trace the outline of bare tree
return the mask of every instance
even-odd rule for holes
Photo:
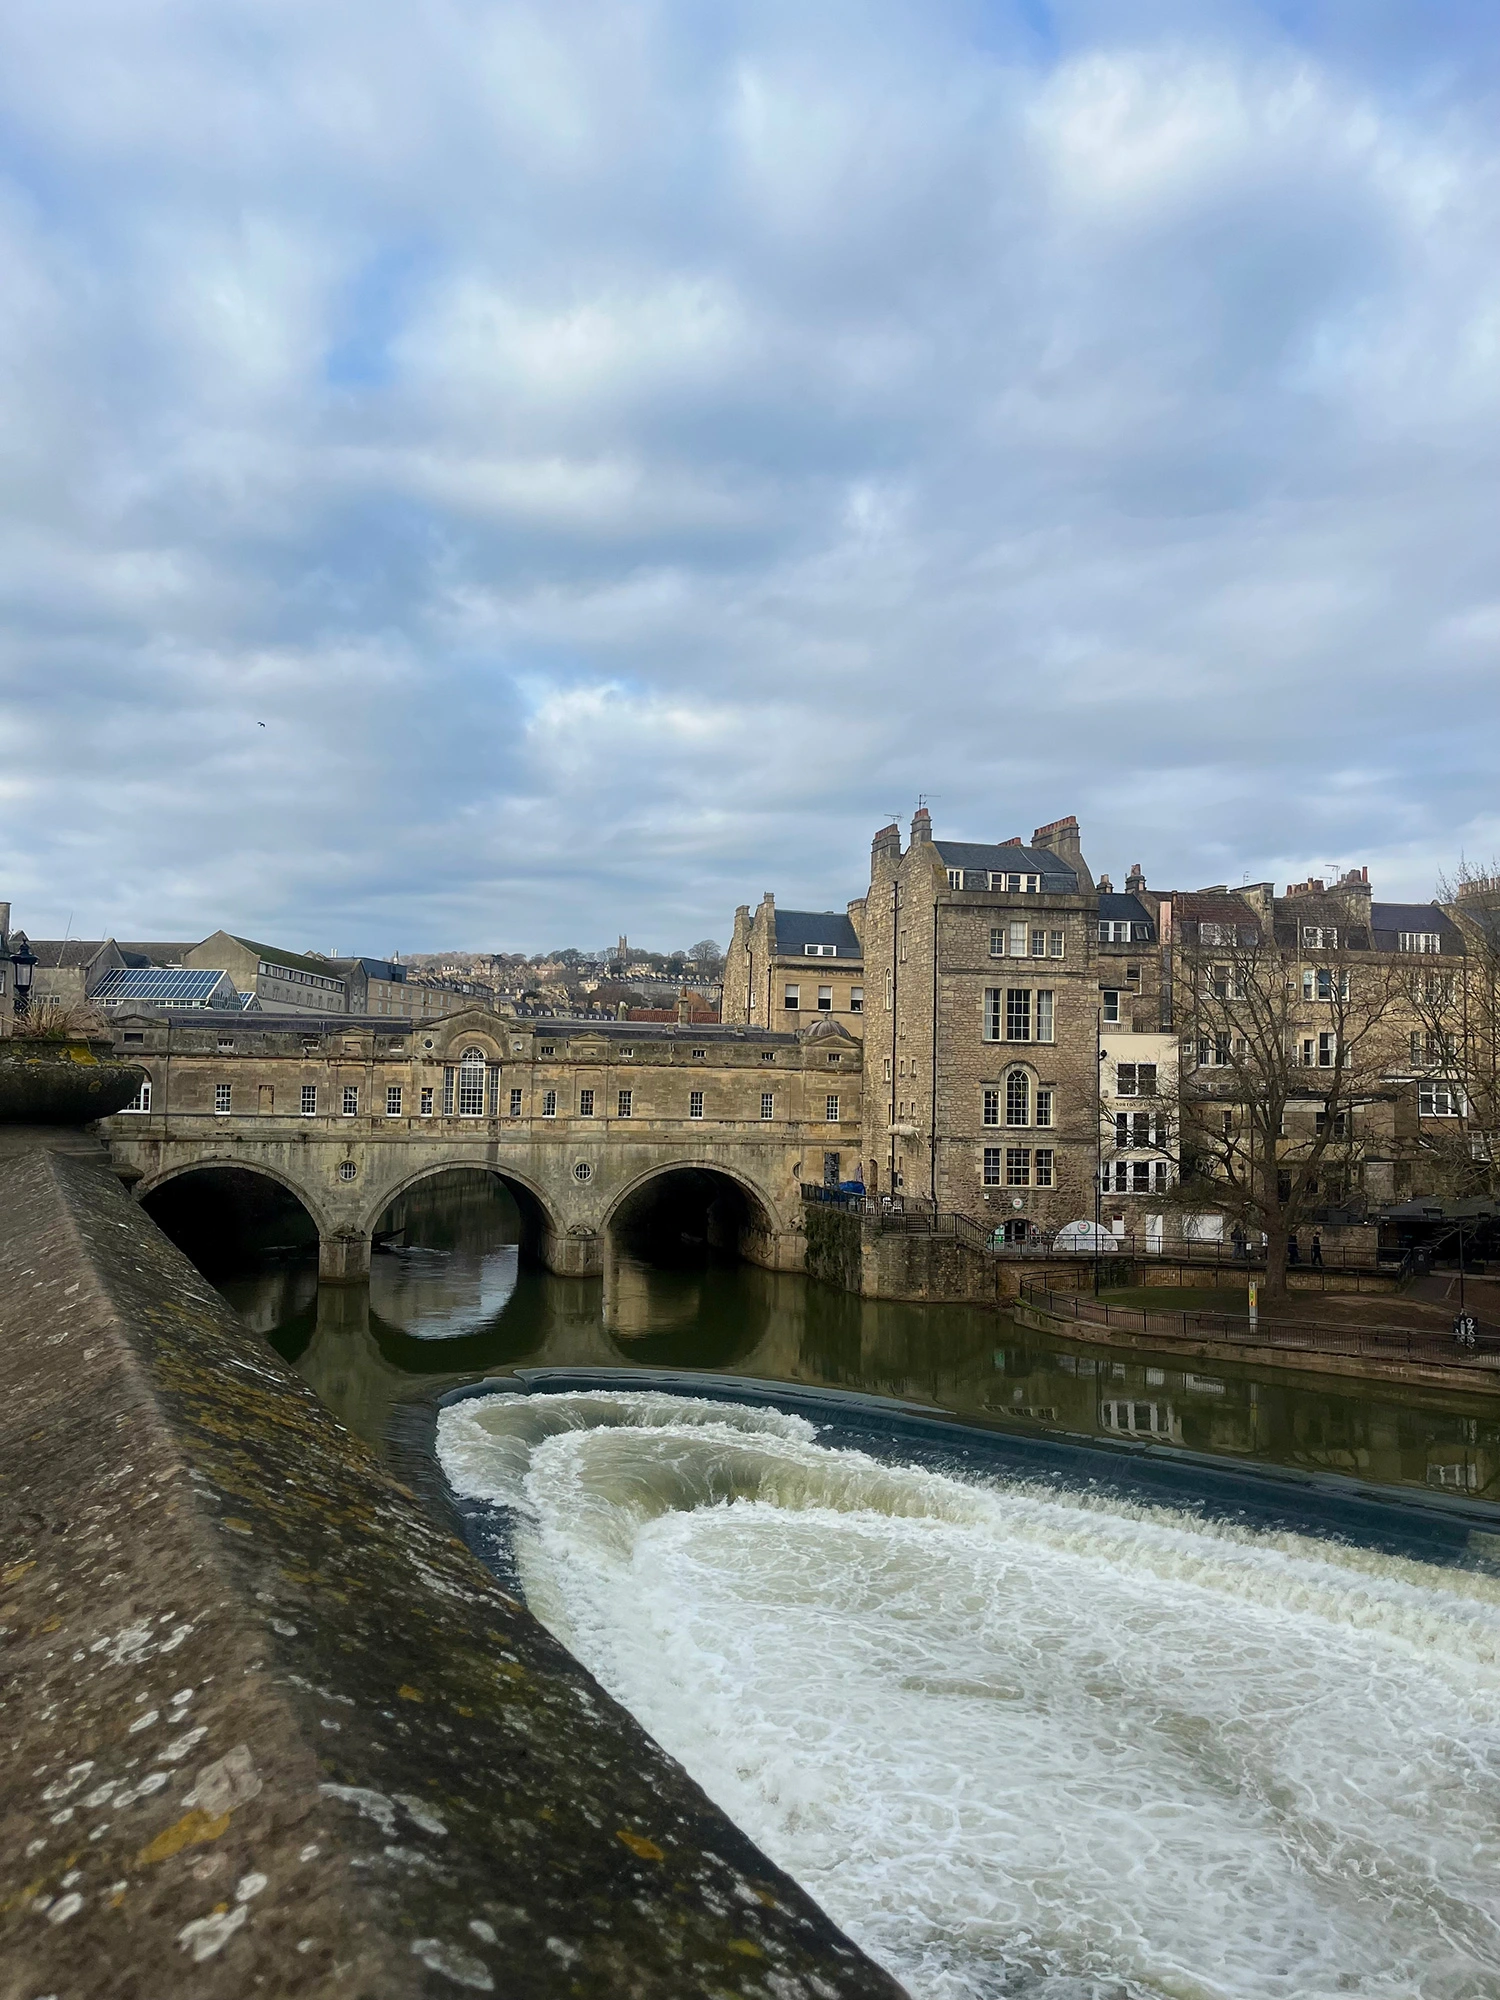
[[[1175,1206],[1223,1212],[1250,1239],[1265,1239],[1267,1294],[1284,1295],[1290,1242],[1329,1201],[1344,1198],[1356,1185],[1373,1128],[1390,1122],[1391,1020],[1400,989],[1387,955],[1373,951],[1366,916],[1335,896],[1301,899],[1291,923],[1269,924],[1247,903],[1235,922],[1200,923],[1178,953],[1178,1022],[1183,1037],[1175,1119],[1165,1123],[1169,1142],[1175,1125]]]

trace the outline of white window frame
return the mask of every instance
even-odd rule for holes
[[[987,1128],[1000,1128],[1001,1122],[1002,1089],[998,1086],[985,1086],[982,1092],[982,1127]]]
[[[825,1103],[825,1123],[841,1123],[841,1093],[827,1093]]]
[[[557,1115],[557,1092],[555,1088],[550,1088],[543,1091],[542,1114],[543,1119],[554,1119]]]
[[[1023,1069],[1017,1069],[1009,1071],[1005,1079],[1005,1124],[1007,1128],[1029,1127],[1031,1122],[1031,1106],[1032,1090],[1030,1073]]]
[[[421,1086],[419,1092],[419,1116],[434,1116],[435,1096],[435,1086]]]
[[[1000,1187],[1003,1183],[1003,1148],[997,1145],[983,1147],[981,1162],[981,1184],[988,1187]]]
[[[819,984],[817,991],[817,1011],[824,1012],[833,1012],[833,990],[831,986]]]
[[[579,1116],[592,1118],[595,1114],[595,1091],[593,1087],[582,1087],[579,1092]]]
[[[1120,1009],[1121,989],[1101,989],[1101,1018],[1105,1024],[1118,1024],[1121,1019]]]
[[[145,1115],[150,1113],[151,1101],[152,1079],[148,1076],[143,1078],[135,1098],[121,1109],[123,1114]]]
[[[346,1085],[342,1086],[341,1115],[346,1116],[358,1116],[359,1085]]]
[[[862,1013],[864,1002],[864,990],[862,986],[854,986],[850,988],[849,1005],[849,1012],[854,1013]]]
[[[512,1087],[510,1091],[509,1098],[509,1116],[518,1117],[522,1115],[523,1103],[523,1093],[521,1089]]]
[[[305,1083],[300,1086],[300,1115],[307,1117],[316,1116],[318,1109],[318,1085]]]
[[[760,1117],[762,1122],[771,1122],[774,1118],[774,1092],[762,1092],[760,1102]]]
[[[618,1090],[617,1095],[617,1117],[623,1119],[629,1119],[633,1117],[633,1088]]]
[[[794,1012],[800,1012],[800,982],[786,982],[784,986],[783,1001],[783,1011]]]
[[[1033,1184],[1039,1188],[1052,1188],[1055,1184],[1055,1147],[1036,1148],[1033,1153]]]
[[[386,1085],[386,1117],[398,1117],[402,1116],[403,1098],[403,1087],[399,1085]]]
[[[1304,948],[1317,950],[1338,949],[1339,934],[1337,926],[1303,925],[1301,929],[1301,941]]]
[[[690,1120],[702,1120],[704,1116],[704,1092],[700,1089],[690,1091],[688,1115]]]
[[[232,1083],[216,1083],[214,1087],[214,1111],[216,1116],[232,1115]]]
[[[1440,933],[1423,932],[1398,932],[1398,948],[1399,952],[1429,955],[1441,955],[1442,938]]]

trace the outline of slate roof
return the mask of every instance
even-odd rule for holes
[[[78,969],[88,967],[99,954],[106,949],[110,940],[45,940],[29,939],[29,948],[35,954],[38,968],[45,969]]]
[[[1145,940],[1155,938],[1155,926],[1149,911],[1133,894],[1114,892],[1100,892],[1098,899],[1098,916],[1100,920],[1127,921],[1146,925]]]
[[[236,934],[229,934],[234,941],[266,962],[302,971],[343,984],[333,961],[312,958],[260,943]]]
[[[807,946],[813,944],[834,945],[840,960],[862,960],[862,950],[852,922],[845,913],[786,910],[778,908],[775,913],[777,954],[802,954]]]
[[[1376,950],[1397,951],[1400,933],[1434,933],[1440,934],[1442,954],[1464,955],[1464,942],[1460,929],[1440,906],[1431,903],[1422,905],[1375,902],[1371,905],[1370,926]]]
[[[1174,894],[1172,898],[1174,922],[1179,931],[1187,927],[1188,941],[1197,941],[1199,923],[1231,926],[1241,944],[1253,945],[1260,940],[1260,925],[1253,909],[1241,899],[1226,892],[1199,891]]]
[[[975,844],[943,840],[932,843],[945,867],[977,872],[1014,872],[1038,874],[1042,892],[1069,894],[1079,892],[1079,879],[1075,870],[1051,851],[1024,847],[1018,844]]]
[[[187,953],[194,949],[198,941],[117,941],[117,947],[128,966],[160,966],[181,964]]]

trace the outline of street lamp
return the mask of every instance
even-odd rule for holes
[[[25,934],[21,933],[10,941],[15,948],[10,952],[10,962],[13,968],[14,988],[14,1012],[18,1017],[27,1013],[37,958],[31,951]]]

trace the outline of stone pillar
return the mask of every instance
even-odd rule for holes
[[[602,1238],[592,1230],[575,1229],[564,1232],[548,1228],[542,1235],[540,1247],[541,1262],[550,1273],[562,1276],[597,1277],[602,1275]]]
[[[351,1228],[321,1234],[319,1245],[319,1281],[323,1284],[355,1284],[368,1282],[370,1271],[371,1235]]]

